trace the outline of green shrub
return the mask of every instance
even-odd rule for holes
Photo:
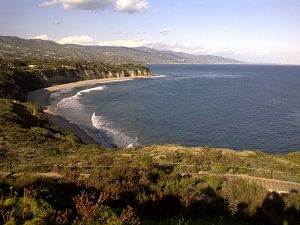
[[[94,217],[94,219],[90,219],[92,220],[88,221],[88,224],[95,225],[123,225],[123,224],[117,216],[112,210],[112,209],[106,206],[103,206],[99,209],[98,209]]]
[[[222,188],[223,182],[223,178],[215,176],[207,176],[203,177],[203,179],[204,183],[209,184],[207,185],[215,191],[220,190]]]
[[[228,201],[229,209],[232,214],[241,213],[249,215],[253,215],[256,213],[256,209],[261,206],[268,192],[263,188],[253,183],[238,179],[231,179],[226,182],[223,186],[221,191],[221,195]],[[247,207],[241,207],[241,204],[245,205]]]
[[[52,215],[53,211],[52,207],[44,200],[40,199],[36,200],[37,199],[33,199],[29,201],[30,209],[30,210],[34,216],[34,217],[43,218],[43,219],[48,218]],[[25,198],[24,199],[25,201]]]
[[[24,225],[43,225],[47,224],[47,221],[42,218],[35,218],[31,220],[25,222]]]
[[[46,137],[50,137],[51,136],[51,132],[48,130],[44,128],[38,127],[33,127],[31,128],[32,134],[33,135],[37,135],[37,136],[41,135]]]
[[[0,199],[0,209],[5,209],[14,207],[17,203],[17,202],[16,198],[9,198],[5,199]]]

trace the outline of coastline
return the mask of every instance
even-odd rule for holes
[[[145,79],[150,77],[148,76],[138,76],[136,77],[112,78],[107,78],[88,80],[80,81],[71,83],[56,85],[46,88],[36,90],[32,91],[27,94],[27,101],[31,102],[40,106],[41,106],[45,114],[50,122],[61,129],[77,135],[82,142],[86,144],[103,144],[96,141],[77,125],[68,121],[62,117],[62,115],[56,113],[54,107],[52,106],[49,98],[51,93],[64,90],[65,89],[71,89],[80,87],[91,86],[97,84],[101,84],[126,81],[137,79]],[[110,142],[111,146],[114,145]]]

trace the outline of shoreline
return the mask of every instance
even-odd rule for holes
[[[113,78],[106,78],[89,80],[79,81],[76,82],[57,85],[32,91],[27,94],[27,101],[37,105],[41,106],[48,120],[56,126],[63,130],[74,134],[79,137],[82,142],[86,144],[96,144],[103,145],[90,136],[76,124],[72,123],[67,120],[61,115],[55,112],[55,108],[51,105],[50,98],[50,94],[54,92],[61,91],[65,89],[72,89],[86,86],[90,86],[98,84],[112,83],[117,82],[128,81],[138,79],[145,79],[150,77],[148,76],[139,76],[135,77]],[[112,145],[113,147],[113,143],[108,143]]]

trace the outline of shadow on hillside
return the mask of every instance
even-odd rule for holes
[[[293,206],[285,209],[285,203],[282,196],[276,192],[268,193],[265,197],[260,207],[256,207],[254,215],[249,215],[248,204],[240,201],[237,205],[237,211],[231,215],[227,200],[218,195],[215,191],[210,188],[203,190],[204,195],[201,196],[192,200],[191,201],[187,195],[185,200],[182,196],[174,195],[166,195],[159,199],[147,201],[136,206],[139,215],[151,219],[155,218],[159,219],[164,218],[185,218],[194,220],[220,216],[230,217],[234,224],[239,224],[239,220],[242,223],[270,225],[300,225],[300,211]],[[133,201],[131,204],[135,204]]]
[[[294,207],[285,208],[285,203],[281,195],[275,192],[271,192],[273,193],[268,193],[263,202],[261,206],[257,208],[256,213],[253,218],[257,221],[261,221],[263,224],[282,225],[282,224],[287,225],[293,225],[300,224],[300,212]]]
[[[255,208],[256,213],[253,215],[249,215],[247,212],[248,206],[246,203],[240,202],[237,207],[237,213],[233,214],[233,218],[244,221],[254,222],[255,224],[276,225],[300,225],[300,211],[293,206],[289,207],[290,208],[285,208],[285,203],[282,195],[275,192],[269,192],[265,197],[260,207]]]
[[[113,193],[115,190],[111,189],[110,197],[105,204],[117,208],[123,208],[129,205],[133,207],[141,219],[161,220],[167,220],[171,218],[186,218],[186,220],[199,220],[204,221],[211,218],[228,218],[233,224],[278,225],[300,225],[300,220],[299,201],[297,193],[293,193],[287,197],[274,192],[269,193],[263,198],[259,207],[253,208],[243,201],[236,202],[236,209],[233,214],[228,199],[222,198],[219,194],[209,187],[201,191],[201,195],[191,196],[189,192],[181,195],[163,194],[157,194],[152,190],[145,188],[144,191],[147,192],[148,199],[141,199],[138,192],[130,189],[125,191],[118,190],[118,194]],[[79,194],[82,190],[86,190],[90,195],[99,196],[102,191],[86,185],[74,182],[59,182],[54,180],[41,178],[30,182],[21,183],[18,187],[20,191],[24,188],[30,187],[39,190],[39,198],[45,199],[56,208],[61,209],[68,208],[76,211],[73,201],[74,197]],[[219,224],[225,224],[221,220]],[[287,204],[292,206],[287,208]],[[251,214],[248,212],[255,212]]]

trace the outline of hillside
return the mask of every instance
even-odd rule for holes
[[[4,216],[0,218],[0,224],[77,224],[148,225],[152,224],[171,225],[184,224],[197,225],[201,224],[238,225],[255,224],[260,225],[299,224],[300,215],[299,211],[300,195],[296,191],[282,195],[270,192],[254,183],[239,179],[229,179],[221,175],[232,174],[251,175],[267,177],[273,169],[275,178],[299,179],[299,153],[280,155],[271,155],[260,152],[245,151],[241,152],[225,149],[212,149],[208,147],[187,148],[175,145],[162,145],[146,146],[133,149],[104,149],[99,146],[82,144],[76,136],[62,131],[49,123],[40,107],[27,103],[20,103],[5,99],[0,99],[0,152],[1,156],[0,167],[0,210]],[[220,174],[215,176],[208,174]]]
[[[178,63],[182,64],[186,63],[193,64],[220,64],[241,63],[243,62],[233,59],[210,55],[195,55],[177,52],[159,50],[143,47],[132,48],[122,47],[92,46],[69,45],[71,44],[61,45],[53,41],[35,40],[31,39],[29,40],[16,37],[0,36],[0,57],[11,58],[37,58],[41,59],[45,58],[49,59],[49,58],[62,60],[65,59],[76,59],[118,63],[124,63],[169,64]]]

